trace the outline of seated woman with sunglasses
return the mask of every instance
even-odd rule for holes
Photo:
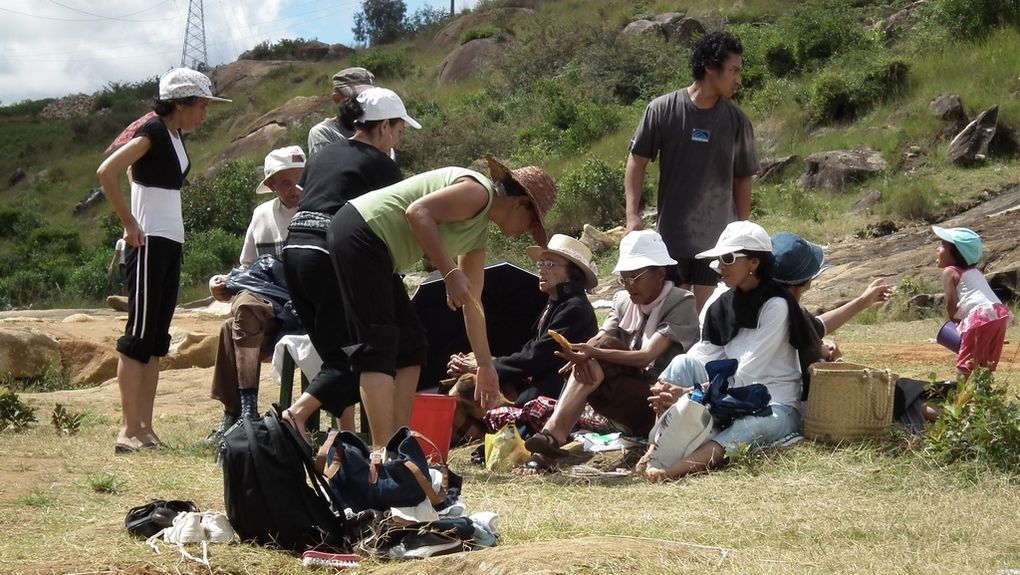
[[[806,352],[814,346],[818,336],[792,295],[774,280],[775,265],[770,237],[762,227],[749,221],[736,221],[727,226],[713,249],[697,254],[700,259],[717,258],[721,279],[729,289],[711,303],[705,317],[701,341],[682,357],[675,358],[653,387],[649,402],[656,413],[661,413],[697,384],[708,382],[704,366],[709,361],[721,359],[738,359],[738,365],[732,386],[737,387],[758,383],[765,385],[771,395],[769,415],[740,417],[725,430],[715,430],[711,439],[693,451],[690,455],[665,469],[647,467],[645,474],[650,481],[661,481],[716,467],[725,461],[726,454],[740,446],[770,444],[799,430],[801,423],[800,406],[803,382],[798,356],[801,350]]]
[[[666,280],[667,267],[677,264],[669,255],[660,235],[656,231],[644,230],[628,233],[620,243],[620,257],[614,272],[619,275],[625,288],[615,294],[611,311],[597,335],[586,343],[572,344],[570,375],[552,415],[542,430],[525,443],[529,451],[553,458],[566,455],[561,448],[587,404],[627,435],[647,436],[656,418],[647,401],[650,385],[672,358],[690,348],[698,340],[698,324],[694,295]],[[535,460],[540,465],[548,462]]]
[[[548,334],[548,330],[554,330],[571,341],[586,341],[597,333],[598,327],[595,312],[585,293],[597,285],[597,276],[590,249],[577,239],[556,233],[550,239],[547,247],[532,246],[526,251],[538,268],[538,289],[549,296],[548,303],[535,322],[535,337],[527,342],[519,352],[493,359],[502,394],[519,406],[540,396],[558,398],[563,386],[563,377],[559,372],[565,364],[564,360],[553,353],[561,348]],[[448,364],[448,373],[454,377],[476,372],[477,367],[472,354],[454,354]]]

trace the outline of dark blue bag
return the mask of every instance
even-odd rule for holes
[[[766,386],[758,383],[730,389],[729,384],[737,370],[737,360],[733,359],[709,361],[705,366],[710,379],[703,394],[703,403],[709,410],[716,425],[723,429],[730,426],[734,420],[746,416],[765,416],[773,413],[769,404],[771,397]]]
[[[450,483],[450,473],[444,464],[441,468],[444,476],[441,489],[435,490],[429,477],[429,463],[416,437],[424,437],[404,427],[397,431],[386,445],[386,461],[373,461],[371,452],[359,437],[349,432],[332,432],[320,451],[320,460],[333,492],[349,507],[356,512],[368,509],[386,510],[392,507],[412,507],[428,499],[433,506],[442,506],[447,500],[447,493]]]

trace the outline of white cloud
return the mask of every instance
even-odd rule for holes
[[[11,104],[24,100],[95,92],[111,82],[134,82],[157,76],[172,67],[180,66],[189,0],[1,0],[0,5],[0,104]],[[360,9],[361,0],[204,0],[206,43],[210,66],[232,61],[242,52],[263,41],[273,42],[283,38],[316,37],[325,42],[350,42],[353,14]],[[425,4],[441,8],[449,6],[449,0],[406,0],[408,13]],[[478,0],[456,0],[456,10],[474,7]]]
[[[0,8],[0,101],[8,105],[22,100],[55,97],[77,92],[91,93],[112,82],[132,82],[159,75],[171,67],[180,65],[189,0],[48,0],[5,0]],[[282,36],[291,34],[286,22],[277,21],[283,0],[205,0],[206,43],[210,64],[230,61],[263,38],[269,29]]]

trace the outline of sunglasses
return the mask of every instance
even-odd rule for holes
[[[622,284],[626,287],[630,287],[640,278],[652,270],[652,268],[649,268],[636,275],[631,277],[623,276],[621,275],[620,279]]]
[[[535,262],[538,269],[543,270],[549,270],[556,266],[566,266],[566,264],[555,262],[551,260],[544,259],[542,260],[538,260]]]
[[[723,254],[717,257],[720,264],[725,265],[733,265],[738,258],[748,257],[747,254],[736,252],[730,252],[732,253]]]

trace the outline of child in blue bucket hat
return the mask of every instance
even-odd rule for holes
[[[982,242],[977,233],[967,228],[944,228],[932,225],[933,233],[941,240],[937,249],[937,265],[942,271],[942,279],[947,311],[950,319],[957,322],[962,337],[956,365],[959,377],[966,379],[975,368],[982,367],[994,371],[999,360],[1011,314],[992,290],[982,272],[976,265],[982,254]]]

